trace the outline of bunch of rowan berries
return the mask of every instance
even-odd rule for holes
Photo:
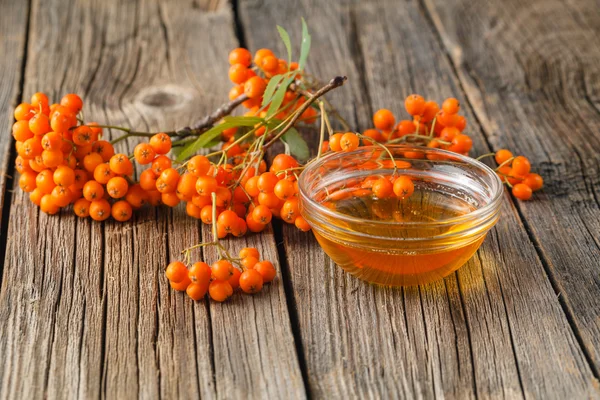
[[[515,157],[509,150],[502,149],[494,153],[495,160],[498,164],[496,171],[502,181],[510,187],[513,195],[520,200],[528,200],[532,198],[533,192],[540,190],[544,183],[543,179],[539,174],[531,172],[531,165],[529,160],[523,156],[519,156]]]
[[[12,129],[18,155],[15,162],[17,171],[21,174],[18,185],[26,192],[30,192],[30,200],[48,214],[55,214],[62,208],[72,204],[75,214],[81,217],[89,216],[96,220],[106,220],[111,214],[116,220],[123,221],[131,219],[132,209],[141,206],[141,196],[139,188],[132,186],[127,178],[134,171],[130,161],[124,154],[115,154],[113,146],[105,140],[101,140],[102,128],[96,122],[78,126],[77,116],[83,106],[83,101],[75,94],[65,95],[58,104],[49,105],[48,97],[42,93],[34,93],[30,103],[22,103],[13,111],[16,120]]]
[[[165,273],[173,289],[186,292],[190,298],[197,301],[203,298],[207,292],[214,301],[222,302],[231,297],[234,291],[239,288],[245,293],[252,294],[259,292],[265,283],[272,282],[276,275],[276,270],[272,263],[267,260],[259,261],[260,257],[257,248],[243,248],[239,254],[239,258],[222,258],[210,266],[204,262],[200,261],[194,263],[188,268],[185,263],[178,261],[173,262],[168,265]]]

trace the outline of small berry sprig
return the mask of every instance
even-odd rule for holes
[[[531,165],[529,160],[523,156],[519,156],[515,157],[509,150],[501,149],[499,151],[481,156],[477,159],[481,159],[488,156],[493,156],[498,166],[495,170],[502,181],[511,189],[512,195],[521,200],[530,200],[534,192],[542,189],[544,183],[543,179],[539,174],[531,172]]]

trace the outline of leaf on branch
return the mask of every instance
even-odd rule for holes
[[[280,84],[272,98],[266,117],[269,118],[277,113],[284,99],[288,87],[294,80],[296,76],[292,75],[283,80],[281,84]]]
[[[275,91],[277,88],[280,82],[284,79],[284,75],[277,75],[272,77],[269,81],[267,85],[263,96],[262,107],[266,106],[271,100]]]
[[[263,121],[263,119],[259,117],[253,117],[249,116],[245,117],[233,117],[229,116],[224,118],[224,122],[214,126],[210,129],[203,133],[194,141],[182,149],[177,158],[178,161],[182,161],[190,157],[203,148],[209,148],[215,146],[218,142],[221,134],[224,130],[235,127],[244,126],[253,126]]]
[[[280,36],[287,50],[288,56],[288,64],[291,63],[292,55],[292,48],[289,34],[288,33],[284,28],[278,25],[277,24],[277,28]]]
[[[310,156],[309,148],[305,140],[295,128],[290,128],[281,138],[289,147],[291,154],[301,161],[307,160]]]
[[[308,28],[305,20],[302,17],[302,33],[301,52],[299,60],[299,70],[303,70],[310,50],[311,44],[311,37],[308,31]]]

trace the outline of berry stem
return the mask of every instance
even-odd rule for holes
[[[488,153],[481,155],[480,156],[475,159],[479,161],[480,161],[485,158],[488,157],[494,156],[497,154],[494,152],[490,153]]]
[[[323,100],[319,101],[319,105],[321,112],[321,117],[320,136],[318,148],[318,151],[316,159],[319,160],[322,154],[322,149],[324,140],[325,128],[325,120],[326,116]]]

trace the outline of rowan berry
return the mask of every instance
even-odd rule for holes
[[[61,106],[65,107],[75,114],[75,115],[79,113],[81,110],[83,106],[83,102],[81,98],[77,95],[75,94],[67,94],[61,99],[60,104]]]
[[[161,193],[161,202],[165,205],[171,207],[175,207],[179,204],[180,200],[176,193],[174,192],[164,192],[166,193]]]
[[[128,190],[129,186],[127,180],[120,176],[111,178],[106,185],[106,190],[110,197],[117,199],[121,198],[125,196]]]
[[[229,279],[228,282],[234,290],[240,287],[239,282],[241,276],[241,272],[239,269],[235,268],[233,269],[233,273]]]
[[[367,143],[374,144],[374,142],[383,142],[385,141],[385,137],[383,136],[381,132],[376,129],[368,129],[363,132],[363,136],[365,136],[373,140],[366,141],[369,142]]]
[[[156,188],[159,192],[164,193],[168,193],[176,191],[180,176],[179,172],[173,168],[168,168],[163,170],[156,182]]]
[[[229,210],[225,210],[218,215],[217,222],[218,226],[225,230],[225,232],[230,233],[237,227],[239,218],[237,214],[233,211]]]
[[[110,159],[109,164],[110,168],[115,174],[122,175],[131,175],[133,172],[133,166],[127,155],[123,154],[116,154]]]
[[[423,113],[421,119],[422,122],[429,122],[433,120],[436,116],[438,113],[440,109],[438,104],[434,101],[427,101],[425,104]]]
[[[115,153],[113,145],[109,141],[99,140],[92,145],[92,151],[101,155],[104,162],[108,162]]]
[[[73,137],[72,139],[75,144],[79,146],[83,146],[91,144],[94,138],[94,135],[90,127],[86,126],[78,126],[73,132]]]
[[[251,255],[243,258],[242,257],[241,264],[245,269],[252,269],[259,261],[257,257]]]
[[[66,166],[62,165],[57,167],[53,174],[53,178],[55,185],[62,186],[66,187],[70,186],[75,183],[75,174],[74,170]]]
[[[202,299],[206,294],[208,289],[208,282],[202,284],[191,283],[187,286],[186,290],[186,294],[193,300],[198,301]]]
[[[171,149],[172,145],[172,141],[169,135],[163,132],[155,134],[151,137],[149,143],[157,155],[163,155],[168,153]]]
[[[394,193],[393,186],[392,182],[388,179],[384,178],[380,178],[373,182],[372,189],[373,194],[378,198],[382,199],[389,197]]]
[[[342,133],[336,133],[330,137],[329,144],[330,149],[335,152],[341,151],[342,150],[341,145],[341,140],[344,134]]]
[[[249,195],[253,197],[257,197],[259,195],[260,191],[258,187],[258,182],[259,178],[258,176],[254,176],[254,177],[249,178],[244,187],[246,191]]]
[[[256,98],[260,98],[264,93],[266,86],[266,84],[263,78],[256,76],[247,80],[244,84],[244,92],[248,98],[252,99]]]
[[[424,98],[419,95],[413,94],[408,96],[405,100],[405,108],[407,112],[411,115],[416,116],[422,115],[425,110],[425,105],[426,103]]]
[[[451,142],[456,136],[461,134],[459,129],[455,127],[447,127],[443,128],[440,134],[440,139],[446,141]]]
[[[29,194],[30,201],[34,204],[39,207],[41,204],[41,200],[44,195],[46,195],[38,188],[33,189]]]
[[[272,192],[269,193],[261,192],[258,197],[258,202],[260,205],[264,205],[271,209],[277,207],[280,203],[281,200]]]
[[[35,188],[36,190],[36,178],[37,174],[33,171],[25,171],[19,178],[19,187],[25,192],[32,192]]]
[[[31,104],[25,103],[21,103],[15,108],[14,112],[14,116],[15,120],[20,121],[27,121],[33,117],[35,115],[34,108]]]
[[[407,176],[401,175],[396,178],[393,185],[393,190],[396,196],[401,199],[405,199],[409,197],[413,194],[414,190],[414,184],[412,180]]]
[[[251,213],[247,213],[249,214],[246,217],[246,221],[247,229],[251,231],[252,232],[257,233],[263,231],[266,227],[268,225],[262,224],[254,220]]]
[[[286,200],[296,194],[295,188],[293,183],[285,179],[278,181],[274,188],[274,192],[277,197],[282,200]]]
[[[233,289],[231,285],[228,281],[221,281],[217,280],[211,282],[209,286],[209,294],[212,299],[219,302],[222,302],[228,299],[233,293]]]
[[[188,276],[193,283],[200,284],[208,284],[211,278],[212,271],[209,265],[204,262],[196,262],[189,268]]]
[[[205,176],[210,168],[211,165],[209,160],[204,156],[200,155],[196,155],[189,160],[187,164],[187,170],[193,175],[197,177]]]
[[[70,203],[72,198],[72,194],[69,188],[60,186],[55,186],[51,193],[53,203],[59,207],[65,207]]]
[[[461,133],[457,135],[452,139],[452,143],[449,150],[459,153],[466,153],[470,151],[472,147],[472,141],[470,137]]]
[[[289,199],[285,201],[281,208],[280,216],[285,222],[290,223],[294,223],[296,218],[299,216],[299,200],[295,197]]]
[[[201,219],[203,223],[208,225],[212,224],[213,220],[212,215],[212,207],[211,205],[207,205],[201,208]]]
[[[307,221],[301,216],[297,216],[294,222],[296,227],[302,231],[304,232],[308,232],[311,228]]]
[[[41,152],[43,163],[47,168],[52,168],[56,167],[62,163],[64,159],[63,153],[58,150],[44,150]],[[33,140],[32,138],[28,140]]]
[[[262,48],[264,49],[260,49],[255,52],[254,61],[255,65],[261,65],[263,59],[268,56],[274,56],[274,54],[270,49],[266,49]]]
[[[532,196],[532,192],[533,194],[532,188],[523,183],[519,183],[515,185],[514,185],[512,189],[512,194],[517,198],[521,200],[529,200]]]
[[[230,66],[229,71],[229,78],[233,83],[240,84],[245,82],[248,78],[248,68],[242,64],[235,64]]]
[[[521,156],[517,156],[512,162],[512,169],[513,175],[516,175],[522,177],[526,176],[530,172],[531,166],[529,160],[525,157]]]
[[[266,283],[273,281],[276,275],[276,271],[275,268],[271,262],[267,260],[256,263],[253,268],[263,277],[263,281]]]
[[[125,200],[135,209],[141,208],[145,201],[147,196],[145,191],[141,187],[139,184],[135,184],[130,186],[125,196]]]
[[[449,114],[442,110],[438,114],[436,118],[437,123],[436,126],[439,124],[440,129],[443,125],[443,127],[456,126],[459,120],[459,116],[455,114]]]
[[[152,164],[151,168],[157,177],[165,170],[169,168],[171,168],[172,164],[171,160],[167,157],[163,155],[156,157]]]
[[[236,48],[230,52],[228,58],[230,65],[241,64],[246,67],[250,67],[252,60],[252,55],[247,49],[243,48]]]
[[[110,169],[110,167],[108,163],[102,163],[97,166],[94,170],[93,176],[96,181],[102,184],[107,184],[109,180],[115,176],[116,176],[114,172]]]
[[[498,150],[495,154],[495,160],[499,165],[504,163],[510,159],[514,157],[511,151],[504,149],[500,149],[502,150]]]
[[[137,162],[142,165],[150,164],[155,158],[156,154],[152,146],[148,143],[139,143],[134,149],[134,155]]]
[[[30,131],[35,135],[44,135],[52,130],[50,126],[50,121],[47,115],[43,114],[36,114],[28,121]]]
[[[23,142],[29,139],[34,137],[34,133],[30,130],[29,126],[29,122],[26,120],[19,120],[21,121],[16,121],[13,125],[12,129],[12,133],[15,140],[19,142]]]
[[[261,205],[256,206],[252,212],[252,217],[255,221],[264,225],[269,223],[270,222],[272,218],[272,214],[270,210],[267,206],[261,204]]]
[[[216,280],[227,281],[231,276],[233,272],[234,267],[229,261],[225,260],[220,260],[214,263],[213,263],[211,267],[212,275]]]
[[[128,202],[124,200],[116,201],[112,206],[111,213],[114,219],[120,222],[124,222],[129,220],[132,216],[132,207]]]
[[[395,122],[395,118],[392,112],[386,109],[379,109],[373,116],[373,120],[374,126],[378,129],[386,131],[393,128]]]
[[[248,269],[241,274],[239,281],[240,287],[244,292],[252,294],[259,292],[262,288],[263,284],[263,278],[261,274],[253,269]]]
[[[54,203],[51,195],[49,194],[44,194],[40,201],[40,208],[42,212],[52,215],[58,213],[58,212],[60,208],[55,204]]]
[[[178,261],[174,261],[169,264],[166,269],[165,274],[168,280],[172,282],[177,283],[184,281],[188,278],[188,270],[186,266],[182,262]]]
[[[155,206],[159,206],[162,202],[162,194],[156,190],[154,189],[155,190],[150,190],[146,191],[145,196],[146,196],[146,200],[150,205]]]
[[[343,151],[352,151],[357,149],[359,145],[359,139],[357,135],[355,133],[351,132],[346,132],[348,133],[344,133],[340,140],[340,146]]]
[[[528,173],[523,181],[523,185],[524,184],[530,187],[534,192],[541,189],[543,186],[543,178],[539,175],[535,173]]]
[[[197,180],[195,186],[197,193],[202,196],[209,196],[217,190],[217,182],[215,178],[211,176],[200,176]]]
[[[257,183],[258,190],[262,193],[273,193],[275,186],[279,181],[279,180],[276,174],[272,172],[265,172],[259,176]]]
[[[459,101],[455,98],[448,98],[443,102],[442,107],[443,111],[448,114],[456,114],[458,113],[460,109],[460,105]]]
[[[191,281],[186,277],[185,279],[180,282],[172,282],[171,280],[170,284],[171,288],[177,291],[178,291],[182,292],[187,290],[187,289],[191,283]]]

